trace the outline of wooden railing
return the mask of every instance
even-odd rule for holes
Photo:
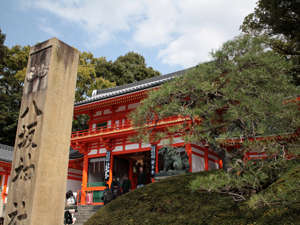
[[[95,134],[106,133],[114,131],[118,131],[126,129],[128,129],[132,128],[132,125],[129,123],[124,123],[126,124],[121,124],[117,126],[104,126],[95,128],[91,128],[83,130],[77,131],[72,132],[72,138],[79,137],[83,137]]]
[[[134,128],[130,122],[130,121],[123,124],[106,126],[94,128],[90,128],[85,130],[76,131],[72,132],[72,134],[71,138],[85,137],[87,136],[99,134],[104,134],[114,132],[119,132],[131,130],[134,130]],[[174,125],[188,120],[188,118],[179,117],[177,116],[172,116],[174,117],[169,117],[166,119],[162,120],[155,124],[154,122],[151,123],[147,123],[145,126],[149,128],[153,128],[155,126],[159,127],[169,125]]]

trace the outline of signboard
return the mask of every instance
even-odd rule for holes
[[[106,152],[105,167],[105,181],[108,181],[109,180],[110,170],[110,162],[111,152],[109,151]]]
[[[151,145],[151,175],[153,178],[155,174],[156,164],[156,145]]]

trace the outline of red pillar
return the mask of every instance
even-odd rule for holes
[[[6,194],[7,189],[8,179],[8,175],[7,174],[3,176],[5,177],[4,180],[4,184],[2,194],[2,198],[4,204],[5,202],[5,200],[7,193]]]
[[[88,177],[88,156],[87,152],[84,152],[83,166],[82,179],[81,197],[81,204],[84,205],[86,204],[86,192]]]
[[[218,163],[219,165],[219,169],[222,169],[223,167],[223,161],[220,159]]]
[[[209,168],[208,165],[208,149],[205,149],[205,169],[207,172]]]
[[[189,144],[188,142],[185,146],[186,151],[189,159],[189,172],[192,172],[192,150],[190,142]]]

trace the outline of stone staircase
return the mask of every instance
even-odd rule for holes
[[[95,212],[99,210],[102,206],[84,205],[86,206],[79,206],[77,207],[77,211],[74,216],[75,216],[76,220],[76,221],[75,225],[83,225]]]

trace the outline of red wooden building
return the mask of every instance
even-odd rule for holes
[[[81,197],[81,204],[103,204],[101,198],[106,182],[110,185],[113,177],[119,177],[121,182],[124,175],[128,176],[134,189],[136,187],[137,171],[137,166],[143,166],[149,183],[153,181],[153,176],[164,169],[162,153],[166,144],[175,148],[178,155],[186,155],[187,157],[189,166],[188,171],[193,172],[222,168],[222,163],[220,157],[213,152],[202,146],[195,145],[191,143],[185,143],[181,134],[173,134],[169,139],[163,139],[158,142],[152,143],[143,143],[131,142],[129,137],[136,135],[136,130],[132,127],[128,117],[129,113],[137,107],[142,99],[144,99],[149,91],[159,87],[162,84],[184,73],[186,71],[181,71],[144,80],[130,84],[93,92],[92,98],[75,103],[74,112],[74,117],[84,114],[89,115],[88,129],[73,132],[71,139],[71,147],[83,155],[82,161],[78,160],[69,166],[72,173],[80,170],[82,165],[82,181],[78,181],[76,186],[74,182],[73,190],[80,185]],[[188,122],[186,118],[176,117],[172,117],[155,124],[147,124],[148,128],[157,131],[164,129],[169,126]],[[87,196],[93,194],[93,201],[86,202]]]

